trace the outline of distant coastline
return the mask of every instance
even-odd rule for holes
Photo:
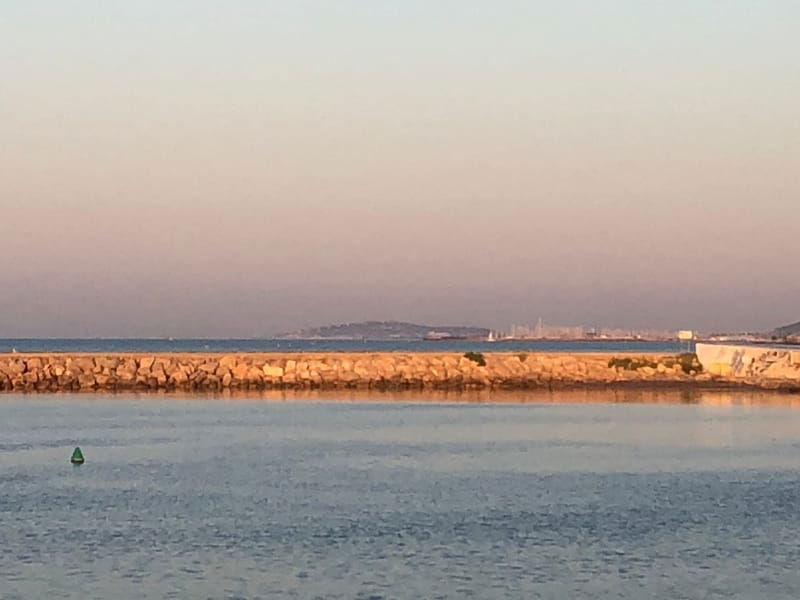
[[[329,325],[304,329],[295,332],[278,335],[275,339],[322,340],[331,340],[410,341],[428,339],[471,339],[476,340],[487,339],[491,334],[490,329],[486,328],[469,326],[427,325],[398,321],[365,321],[360,322]]]
[[[777,328],[769,332],[756,333],[750,332],[702,334],[694,331],[568,326],[546,324],[541,320],[534,326],[513,324],[507,332],[472,326],[423,325],[397,321],[369,321],[329,325],[304,329],[276,336],[276,339],[296,340],[355,341],[437,341],[460,340],[495,342],[672,342],[686,338],[695,341],[709,341],[717,343],[790,344],[800,344],[800,322]]]

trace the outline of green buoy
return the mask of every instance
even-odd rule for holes
[[[84,457],[80,448],[76,447],[73,452],[70,460],[72,464],[77,465],[82,465],[85,461]]]

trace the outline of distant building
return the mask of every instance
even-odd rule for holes
[[[642,330],[595,327],[588,328],[581,326],[573,326],[545,325],[540,318],[536,326],[512,324],[510,328],[510,337],[514,339],[567,340],[589,340],[593,339],[610,340],[652,340],[657,341],[678,340],[678,332],[667,330]]]

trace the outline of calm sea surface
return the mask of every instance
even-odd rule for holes
[[[422,341],[318,340],[247,339],[0,339],[0,353],[15,350],[19,352],[363,352],[461,352],[470,351],[497,352],[532,351],[568,352],[658,352],[673,353],[686,348],[678,342],[550,341],[522,340],[518,341],[490,342],[463,340]]]
[[[800,591],[800,397],[702,392],[563,393],[547,395],[351,396],[322,394],[203,397],[160,395],[0,395],[0,598],[523,598],[694,598],[796,599]],[[67,462],[74,445],[82,446],[88,463],[76,468]],[[508,404],[480,404],[486,398],[502,399]]]

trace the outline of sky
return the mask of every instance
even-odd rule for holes
[[[454,0],[222,1],[194,0],[0,0],[0,337],[71,337],[122,336],[229,337],[269,335],[308,326],[373,319],[507,328],[512,323],[548,323],[712,331],[764,330],[800,319],[800,3],[793,0],[577,1]]]

